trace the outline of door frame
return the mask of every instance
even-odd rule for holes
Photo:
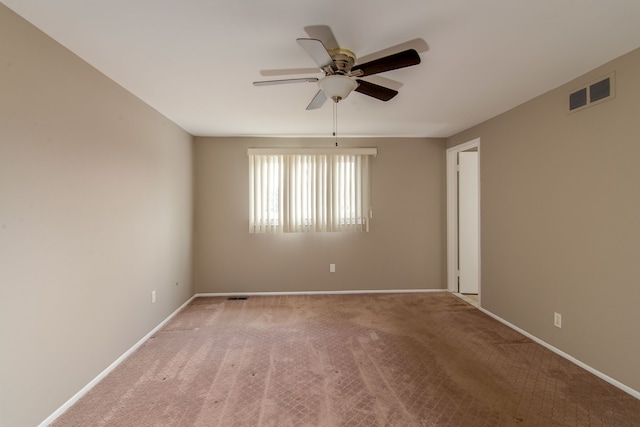
[[[447,195],[447,288],[449,292],[458,293],[458,225],[458,153],[472,149],[477,147],[478,153],[478,178],[479,182],[478,197],[478,223],[481,224],[480,219],[481,215],[480,206],[481,189],[480,188],[480,160],[481,156],[480,151],[480,137],[464,143],[450,148],[446,150],[446,173]],[[481,290],[481,249],[481,227],[479,227],[478,246],[478,297],[480,306]]]

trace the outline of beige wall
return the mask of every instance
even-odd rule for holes
[[[373,217],[370,233],[318,233],[250,235],[248,231],[248,158],[246,152],[248,147],[302,147],[332,146],[334,142],[328,139],[226,138],[195,138],[195,259],[194,276],[197,292],[323,291],[445,288],[445,200],[444,169],[445,141],[436,139],[342,139],[341,146],[378,146],[378,155],[373,162]],[[336,263],[336,273],[329,273],[329,263]]]
[[[449,139],[448,147],[481,137],[481,169],[482,303],[485,308],[578,359],[636,390],[640,390],[640,341],[638,337],[640,289],[640,166],[640,50],[636,50],[569,83],[482,124]],[[571,114],[566,113],[566,99],[569,91],[613,71],[616,73],[617,93],[614,99]],[[553,312],[563,315],[563,329],[553,327]]]
[[[191,136],[0,5],[0,425],[16,427],[38,425],[195,293],[191,282],[192,169]],[[158,302],[152,305],[149,297],[153,289],[157,290]]]

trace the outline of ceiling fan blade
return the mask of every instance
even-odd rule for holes
[[[305,78],[283,79],[275,80],[261,81],[257,81],[253,82],[253,85],[258,86],[277,85],[281,84],[300,83],[313,83],[318,81],[320,79],[313,77],[307,77]]]
[[[306,110],[311,110],[320,108],[325,102],[327,98],[323,91],[320,90],[314,97],[310,103],[306,108]]]
[[[356,79],[358,86],[355,91],[375,98],[383,101],[387,101],[391,99],[399,93],[396,90],[390,89],[364,80]]]
[[[304,29],[310,38],[321,40],[327,50],[339,49],[339,45],[330,27],[326,25],[315,25],[311,26],[305,26]]]
[[[367,82],[373,83],[382,86],[398,91],[405,85],[401,82],[387,78],[379,74],[376,75],[367,76]]]
[[[331,56],[324,45],[321,41],[317,39],[305,38],[298,38],[297,41],[305,50],[312,58],[318,65],[323,71],[328,67],[335,69],[337,68]]]
[[[358,58],[359,63],[364,63],[372,61],[392,54],[398,52],[404,51],[410,49],[414,49],[420,54],[427,52],[429,49],[429,47],[424,39],[418,38],[412,40],[401,43],[397,45],[386,48],[382,50],[365,55]]]
[[[410,49],[394,54],[375,60],[361,64],[355,65],[351,70],[351,74],[361,77],[406,67],[416,65],[420,63],[420,57],[416,50],[412,49]]]

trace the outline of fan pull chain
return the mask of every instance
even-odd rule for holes
[[[333,135],[335,138],[335,146],[338,147],[337,125],[337,108],[338,102],[334,102],[333,105]]]

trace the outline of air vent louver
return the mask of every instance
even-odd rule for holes
[[[600,81],[589,86],[590,102],[592,103],[610,96],[610,77]]]
[[[598,103],[611,99],[615,97],[615,74],[612,73],[607,76],[591,82],[585,86],[575,89],[568,94],[568,108],[569,112],[577,111]]]
[[[570,94],[570,98],[569,102],[570,104],[569,109],[572,110],[585,106],[587,103],[587,92],[586,87],[575,92]]]

